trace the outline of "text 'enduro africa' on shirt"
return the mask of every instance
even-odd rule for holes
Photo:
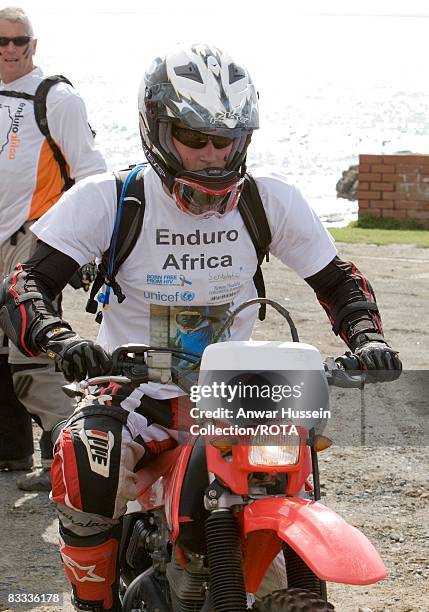
[[[4,242],[27,221],[37,219],[57,201],[61,194],[63,182],[58,165],[53,156],[52,150],[36,124],[32,101],[20,98],[0,96],[0,245]],[[93,174],[106,171],[106,166],[101,153],[94,148],[94,140],[89,127],[84,101],[71,86],[61,83],[51,88],[47,97],[47,120],[51,134],[64,156],[68,164],[70,176],[77,181]],[[36,67],[28,74],[8,84],[0,83],[0,90],[23,92],[33,95],[44,78],[42,71]]]

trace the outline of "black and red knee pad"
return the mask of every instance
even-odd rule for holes
[[[54,502],[80,511],[112,518],[114,515],[119,482],[123,444],[122,436],[123,428],[127,421],[126,411],[109,406],[88,406],[73,414],[63,427],[55,445],[54,461],[51,469],[52,489],[52,498]]]

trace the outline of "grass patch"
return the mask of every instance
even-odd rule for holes
[[[429,248],[429,230],[425,230],[413,218],[401,223],[398,219],[379,219],[368,216],[351,223],[346,228],[329,228],[330,233],[336,241],[350,243],[361,243],[382,245],[389,244],[412,244],[418,247]]]
[[[418,220],[411,218],[402,219],[387,217],[381,218],[370,215],[361,215],[355,223],[357,227],[371,229],[405,230],[414,230],[425,231],[425,227]]]

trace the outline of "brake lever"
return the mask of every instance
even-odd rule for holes
[[[330,372],[327,377],[328,385],[343,388],[355,388],[362,389],[365,385],[366,378],[366,374],[362,373],[357,376],[353,376],[344,370],[338,369]]]
[[[358,358],[350,353],[348,352],[338,358],[328,357],[325,363],[325,368],[328,385],[343,388],[354,388],[363,389],[366,381],[366,372],[362,371],[360,363]],[[348,371],[360,372],[358,375],[349,374]]]

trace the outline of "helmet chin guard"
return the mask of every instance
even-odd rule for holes
[[[195,218],[223,217],[236,207],[243,186],[244,180],[240,173],[221,168],[207,168],[196,172],[185,171],[177,174],[174,183],[172,195],[179,210]]]

